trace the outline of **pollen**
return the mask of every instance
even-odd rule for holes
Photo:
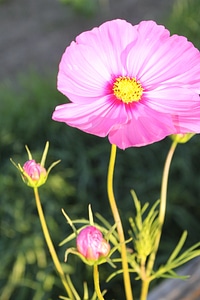
[[[116,78],[114,83],[113,86],[113,91],[116,98],[127,104],[129,103],[136,102],[140,100],[143,93],[143,89],[141,83],[134,78],[131,78],[127,76],[124,77],[122,76]]]

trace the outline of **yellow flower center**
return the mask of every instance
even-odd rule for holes
[[[113,91],[115,96],[120,100],[125,103],[129,103],[136,102],[140,100],[143,93],[143,89],[139,81],[135,81],[137,80],[135,78],[131,78],[127,76],[123,77],[121,76],[117,78],[116,79],[113,85]]]

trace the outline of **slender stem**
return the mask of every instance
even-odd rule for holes
[[[99,265],[95,264],[94,263],[93,270],[94,285],[96,293],[99,300],[104,300],[104,298],[101,292],[99,284],[99,277],[98,266]]]
[[[173,142],[168,153],[165,164],[163,174],[161,189],[161,195],[159,215],[159,222],[161,225],[162,226],[164,222],[166,210],[167,195],[168,179],[169,175],[169,171],[173,155],[178,144],[176,141],[173,141]],[[160,237],[161,235],[161,229],[160,231]]]
[[[121,249],[122,266],[123,272],[124,286],[125,288],[126,300],[133,300],[132,289],[131,287],[130,276],[128,268],[127,254],[124,235],[123,228],[119,213],[114,194],[113,187],[114,167],[115,167],[116,153],[117,149],[115,145],[112,145],[111,148],[110,160],[108,170],[107,184],[107,188],[108,196],[112,212],[117,228]]]
[[[176,140],[175,142],[174,140],[170,148],[167,156],[166,159],[164,167],[163,172],[161,187],[160,206],[158,218],[159,224],[159,228],[157,236],[155,241],[155,245],[154,250],[151,254],[148,261],[146,273],[147,277],[147,279],[142,282],[142,286],[140,300],[146,300],[147,298],[150,281],[150,277],[153,269],[156,256],[160,242],[162,232],[162,228],[164,223],[166,211],[167,193],[168,182],[169,174],[170,167],[173,155],[175,151],[177,144]]]
[[[141,291],[140,300],[146,300],[147,298],[149,287],[150,281],[146,279],[147,280],[142,281],[142,287]]]
[[[34,192],[36,203],[37,208],[40,221],[44,236],[48,247],[53,261],[56,269],[61,279],[63,285],[69,297],[73,300],[74,298],[74,297],[70,288],[66,280],[65,275],[60,262],[58,258],[52,241],[50,236],[49,232],[44,215],[38,191],[38,187],[34,188]]]

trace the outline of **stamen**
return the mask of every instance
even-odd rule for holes
[[[136,102],[140,100],[143,92],[143,89],[139,81],[135,81],[137,80],[135,78],[131,78],[127,76],[123,77],[124,76],[117,77],[113,85],[113,91],[115,96],[120,100],[125,103],[127,103]]]

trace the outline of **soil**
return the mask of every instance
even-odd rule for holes
[[[70,5],[64,5],[58,0],[4,0],[0,5],[0,81],[11,80],[15,80],[19,73],[23,73],[32,68],[37,71],[44,73],[56,71],[62,54],[67,45],[82,31],[91,29],[93,27],[98,26],[105,21],[116,18],[126,19],[128,21],[135,24],[142,20],[152,19],[161,24],[170,11],[175,0],[95,0],[99,2],[98,13],[91,16],[87,16],[76,12]]]

